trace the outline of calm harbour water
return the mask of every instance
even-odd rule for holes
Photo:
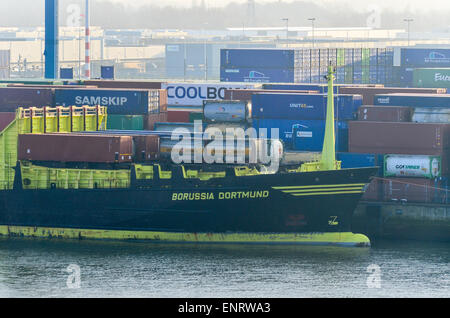
[[[328,247],[218,245],[159,244],[136,242],[112,242],[15,239],[0,239],[0,297],[138,297],[161,298],[250,298],[357,297],[450,297],[450,244],[438,243],[398,242],[379,242],[369,249]],[[75,276],[77,271],[68,272],[68,267],[80,269],[79,281]]]

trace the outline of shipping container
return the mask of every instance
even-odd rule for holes
[[[249,119],[251,110],[248,102],[244,101],[221,101],[205,100],[203,107],[203,112],[205,121],[211,123],[241,123],[245,122]]]
[[[162,88],[167,90],[168,100],[168,106],[196,106],[203,107],[203,100],[224,100],[225,96],[224,94],[227,89],[250,89],[254,88],[254,85],[246,84],[235,84],[213,83],[171,83],[167,84],[163,84]]]
[[[253,67],[241,68],[227,68],[222,67],[220,74],[220,82],[236,82],[259,83],[293,83],[295,78],[293,70],[289,69],[282,69],[260,68]]]
[[[145,115],[151,113],[157,113],[166,111],[167,104],[166,99],[167,92],[164,90],[131,90],[109,89],[55,89],[55,106],[81,106],[85,105],[94,106],[99,105],[108,107],[108,114],[123,115]]]
[[[424,68],[435,67],[450,67],[450,49],[423,48],[402,48],[399,53],[401,56],[401,66],[406,67]]]
[[[13,122],[16,117],[16,113],[12,112],[9,113],[7,112],[4,113],[0,112],[0,132],[1,132]]]
[[[155,123],[164,123],[168,121],[168,113],[166,112],[163,113],[149,114],[144,117],[144,129],[147,130],[154,130]]]
[[[355,94],[362,95],[364,105],[374,105],[374,99],[376,95],[387,94],[405,93],[408,94],[446,94],[447,90],[444,88],[419,88],[385,87],[354,87],[342,86],[338,88],[340,94]],[[408,105],[399,105],[402,106],[410,106]]]
[[[302,151],[322,151],[325,132],[325,121],[317,120],[263,119],[253,119],[253,126],[257,131],[259,138],[272,138],[282,140],[286,149]],[[348,149],[348,126],[346,122],[337,122],[335,127],[336,131],[336,150],[340,152],[346,152]],[[294,139],[294,131],[296,131]]]
[[[162,89],[163,82],[153,81],[142,81],[120,80],[84,80],[82,84],[89,86],[95,86],[99,88],[104,88],[125,89]]]
[[[271,69],[293,69],[295,65],[294,62],[294,50],[290,49],[221,49],[221,67],[234,68],[259,67]]]
[[[277,90],[255,89],[228,89],[225,91],[224,98],[226,100],[234,100],[247,101],[251,101],[254,94],[261,93],[272,93],[295,94],[318,94],[320,91],[297,90]]]
[[[450,108],[450,94],[381,94],[375,96],[374,101],[374,105],[387,106],[404,106],[425,108],[434,107],[446,108]]]
[[[415,87],[426,88],[431,88],[440,87],[450,89],[450,68],[416,68],[413,72],[413,83]]]
[[[135,162],[143,162],[155,160],[159,159],[160,147],[160,137],[155,135],[147,135],[143,136],[133,136],[133,138],[135,149]]]
[[[192,123],[196,121],[203,121],[204,119],[203,113],[201,112],[191,112],[189,116],[189,122]]]
[[[275,83],[271,84],[263,84],[262,86],[264,90],[300,90],[317,91],[322,94],[324,94],[328,92],[328,85],[326,84],[320,84],[304,83],[286,84]],[[334,88],[334,92],[335,94],[339,93],[339,85],[335,85]]]
[[[434,178],[442,176],[442,164],[441,157],[437,156],[403,155],[386,155],[384,161],[384,177],[397,177]]]
[[[356,121],[349,121],[349,152],[360,153],[399,154],[426,155],[436,155],[440,156],[445,151],[450,148],[450,124],[416,123],[403,123],[380,122]]]
[[[337,160],[341,162],[341,168],[346,169],[354,168],[369,167],[373,167],[377,166],[380,167],[380,176],[383,169],[384,155],[374,154],[349,153],[349,152],[338,152],[336,155]]]
[[[450,108],[443,108],[431,107],[429,108],[414,108],[414,112],[412,118],[412,122],[425,123],[450,123]]]
[[[411,107],[397,106],[382,106],[384,107],[376,106],[363,106],[358,109],[358,120],[361,121],[391,122],[411,122],[413,109]]]
[[[252,118],[267,119],[288,119],[311,120],[325,120],[327,107],[327,95],[323,94],[293,94],[261,93],[253,95],[252,102]],[[338,120],[350,120],[355,119],[358,108],[362,105],[362,97],[358,95],[335,95],[335,118]]]
[[[145,115],[108,115],[107,122],[107,130],[144,130],[144,123]]]
[[[171,122],[174,123],[179,122],[186,123],[190,122],[190,116],[191,112],[189,111],[176,110],[172,111],[168,111],[167,116],[167,122]]]
[[[131,162],[133,158],[133,141],[131,136],[92,135],[65,134],[26,134],[19,135],[18,144],[18,160],[25,160],[33,161],[72,162],[103,163]]]
[[[343,84],[384,84],[392,86],[393,62],[393,49],[373,49],[349,48],[345,49],[329,48],[307,49],[298,48],[294,49],[285,49],[285,56],[279,56],[283,50],[278,50],[274,53],[267,49],[241,50],[221,50],[221,81],[253,81],[269,83],[326,83],[327,68],[329,64],[336,65],[336,83]]]
[[[54,90],[46,88],[18,88],[20,87],[9,88],[11,87],[3,88],[0,87],[0,112],[14,112],[20,107],[28,108],[29,107],[38,107],[53,106],[54,102]]]

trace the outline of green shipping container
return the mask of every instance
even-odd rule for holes
[[[108,115],[107,122],[107,129],[110,130],[144,130],[144,116],[142,115]]]
[[[422,88],[446,88],[450,89],[450,68],[420,68],[418,69],[414,69],[413,74],[413,82],[415,87]]]
[[[192,124],[195,120],[203,120],[203,113],[201,112],[191,112],[189,115],[189,119]]]

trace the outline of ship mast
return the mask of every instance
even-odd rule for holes
[[[334,98],[334,67],[329,64],[327,77],[328,83],[327,111],[326,120],[325,136],[320,164],[322,170],[337,170],[338,166],[336,161],[335,140],[335,131]]]

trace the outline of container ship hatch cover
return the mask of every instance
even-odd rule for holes
[[[108,168],[101,166],[86,166],[81,163],[70,166],[60,163],[49,165],[39,161],[20,160],[30,154],[18,154],[17,149],[21,134],[30,133],[30,122],[35,124],[40,120],[38,115],[27,116],[26,110],[19,110],[16,119],[0,134],[0,144],[4,154],[1,158],[0,225],[0,235],[10,237],[19,236],[79,239],[145,240],[163,242],[212,243],[339,245],[370,247],[370,241],[365,235],[352,233],[351,226],[352,215],[366,187],[379,168],[340,169],[340,162],[335,161],[333,88],[329,91],[326,135],[322,157],[319,161],[305,163],[299,167],[271,174],[263,173],[251,166],[228,166],[221,171],[186,165],[166,164],[156,161],[152,163],[127,161],[127,154],[114,154],[113,162],[120,155],[123,160],[119,163],[110,162]],[[106,128],[102,112],[97,109],[89,119],[86,108],[79,122],[84,124],[77,131],[101,130]],[[64,130],[64,124],[53,125],[56,134],[74,130]],[[74,121],[78,117],[73,114],[64,118],[58,118],[58,123],[64,123],[66,119]],[[47,121],[39,127],[47,127],[52,117],[48,114],[41,119]],[[333,70],[330,66],[328,77],[330,88],[333,84]],[[127,147],[117,147],[126,153]],[[55,117],[61,116],[62,112],[57,111]],[[120,142],[127,143],[127,138],[122,138]],[[67,127],[77,126],[67,122]]]

